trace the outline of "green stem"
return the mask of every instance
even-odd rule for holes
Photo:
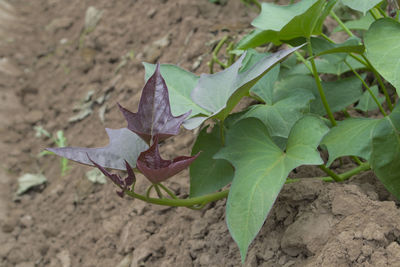
[[[203,196],[191,198],[183,199],[179,199],[161,198],[163,199],[156,198],[152,198],[136,193],[132,191],[125,191],[126,194],[133,198],[136,198],[145,202],[166,206],[181,207],[187,207],[197,209],[211,202],[220,200],[225,198],[229,195],[229,190],[225,190],[220,192],[210,194]],[[344,181],[348,179],[354,175],[359,173],[370,169],[370,164],[367,162],[351,170],[341,174],[337,175],[339,177],[339,181]],[[329,176],[327,177],[321,177],[301,178],[287,179],[287,183],[291,183],[300,181],[306,179],[317,179],[328,182],[332,182],[335,180]]]
[[[377,15],[374,9],[370,9],[369,12],[373,17],[376,21],[377,20],[380,18],[380,14],[378,13]]]
[[[358,165],[362,165],[363,164],[359,158],[355,156],[351,156],[351,157]]]
[[[362,83],[364,86],[368,91],[373,99],[377,105],[379,109],[384,116],[388,116],[387,115],[382,106],[376,97],[373,93],[369,86],[368,86],[364,80],[352,67],[345,59],[344,62],[351,70]]]
[[[225,141],[224,126],[224,122],[220,120],[219,122],[220,126],[220,136],[222,147],[225,146]]]
[[[229,53],[229,52],[233,50],[234,44],[234,42],[230,42],[227,48],[227,52],[229,55],[229,56],[228,60],[227,65],[230,66],[234,63],[235,59],[235,54]]]
[[[339,175],[339,176],[343,182],[344,181],[348,179],[354,175],[364,171],[366,171],[370,169],[370,164],[368,162],[364,162],[366,163],[363,163],[357,167],[349,171]]]
[[[294,52],[297,57],[309,70],[312,75],[313,72],[311,65],[310,67],[307,60],[297,51]]]
[[[158,184],[160,188],[166,192],[170,197],[174,199],[178,199],[178,198],[172,191],[162,184],[160,184],[162,183]]]
[[[341,179],[338,175],[328,168],[323,164],[318,167],[331,177],[334,181],[339,182],[341,181]]]
[[[310,58],[309,59],[310,62],[312,67],[312,72],[316,82],[317,86],[321,99],[322,102],[327,113],[328,117],[331,122],[333,126],[336,126],[336,120],[335,120],[328,103],[324,92],[322,86],[320,78],[318,74],[313,56],[313,54],[311,42],[310,37],[307,37],[307,41],[308,45],[307,45]]]
[[[387,16],[386,12],[384,12],[380,6],[378,6],[373,9],[376,9],[383,17],[388,18],[388,14]]]
[[[219,42],[215,48],[212,53],[212,58],[210,62],[209,61],[210,71],[211,75],[213,72],[213,70],[214,62],[220,65],[221,67],[226,68],[227,66],[227,64],[225,64],[218,59],[218,54],[225,42],[228,40],[229,36],[228,35],[224,37],[219,41]]]
[[[330,12],[331,17],[335,20],[337,21],[337,22],[342,28],[349,36],[353,37],[354,35],[349,29],[342,21],[334,12],[332,9]]]
[[[389,95],[385,85],[384,84],[379,73],[378,72],[373,66],[366,56],[364,55],[362,55],[363,58],[369,66],[369,67],[376,77],[381,89],[385,96],[388,107],[391,112],[393,110],[393,106]]]
[[[146,191],[146,198],[149,199],[150,199],[150,195],[152,188],[153,190],[154,184],[153,184],[151,185],[150,185]]]
[[[361,63],[363,65],[368,69],[370,69],[370,65],[366,62],[361,59],[352,53],[348,54],[354,59]]]
[[[219,192],[199,197],[183,199],[173,199],[165,198],[161,199],[155,198],[147,198],[147,197],[137,193],[130,191],[126,191],[125,193],[130,196],[149,203],[167,206],[180,207],[190,207],[199,205],[203,205],[208,203],[226,198],[228,196],[229,190]]]
[[[160,199],[164,198],[162,193],[159,187],[159,184],[154,184],[154,187],[156,191],[158,196]]]
[[[326,35],[323,33],[321,33],[321,36],[326,40],[333,44],[336,44],[336,42],[334,41]]]

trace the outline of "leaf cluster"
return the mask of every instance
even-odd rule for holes
[[[210,202],[227,197],[226,220],[230,233],[237,244],[244,262],[250,244],[260,230],[284,184],[295,181],[287,178],[292,170],[303,165],[318,165],[328,176],[315,179],[341,182],[362,171],[372,169],[378,178],[393,195],[400,199],[400,106],[396,104],[400,91],[400,25],[398,13],[392,18],[384,12],[386,1],[365,0],[360,5],[358,1],[342,0],[341,5],[358,12],[360,19],[343,22],[335,12],[338,7],[338,0],[303,0],[294,4],[283,6],[262,2],[260,14],[252,23],[255,28],[230,50],[230,60],[240,55],[232,64],[220,64],[223,70],[216,73],[196,75],[177,66],[168,64],[156,65],[145,63],[146,76],[138,111],[134,113],[119,105],[120,109],[128,124],[127,128],[114,130],[106,129],[110,139],[109,145],[102,148],[53,148],[49,150],[59,155],[81,163],[96,166],[120,188],[119,194],[162,205],[181,206],[197,209]],[[170,160],[162,159],[159,152],[160,142],[179,133],[181,125],[190,130],[200,128],[190,156],[183,156]],[[182,200],[161,183],[190,165],[190,197]],[[333,162],[345,156],[352,156],[355,168],[339,175],[329,168]],[[135,171],[140,171],[152,183],[144,196],[135,191]],[[240,112],[232,112],[244,97],[254,98],[253,104]],[[331,32],[324,31],[323,24],[328,15],[340,25]],[[329,35],[343,30],[349,37],[346,41],[337,44]],[[125,178],[108,172],[106,168],[126,170],[129,175]],[[290,46],[273,53],[264,50],[271,44]],[[326,160],[321,159],[321,151],[325,151],[330,157]],[[158,198],[149,197],[152,189],[156,191]],[[368,116],[379,112],[379,116]]]

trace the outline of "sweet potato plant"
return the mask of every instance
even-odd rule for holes
[[[123,107],[119,107],[128,124],[127,128],[107,129],[110,141],[108,146],[100,148],[80,148],[72,147],[47,149],[60,156],[99,168],[119,188],[118,195],[124,195],[154,204],[185,207],[198,209],[210,202],[226,198],[226,222],[233,238],[238,245],[244,262],[250,243],[258,233],[284,184],[302,180],[286,178],[292,170],[303,165],[317,165],[326,173],[327,177],[313,177],[328,182],[342,182],[363,171],[372,170],[387,189],[400,199],[400,107],[396,104],[400,90],[400,27],[398,6],[395,1],[365,0],[342,0],[340,4],[335,0],[304,0],[285,6],[262,2],[260,15],[252,22],[254,30],[229,49],[230,59],[227,63],[218,60],[224,70],[213,74],[195,75],[174,65],[144,63],[147,78],[136,114]],[[178,134],[182,125],[189,130],[201,127],[191,154],[171,159],[162,159],[159,152],[159,142]],[[190,165],[190,196],[184,199],[179,198],[162,183]],[[328,16],[337,21],[339,26],[333,32],[344,31],[349,38],[341,43],[335,43],[323,29],[323,23]],[[332,162],[349,155],[357,167],[343,173],[335,173],[330,167]],[[146,193],[135,190],[135,172],[140,172],[152,183]],[[339,5],[344,9],[353,9],[356,19],[344,22],[333,12]],[[244,96],[254,98],[255,104],[240,112],[231,112]],[[286,48],[274,53],[261,52],[266,46],[275,50],[282,45]],[[126,179],[106,169],[126,170]],[[324,149],[330,155],[326,163],[320,156]],[[368,117],[375,110],[379,110],[380,116]],[[150,197],[153,189],[159,197]]]

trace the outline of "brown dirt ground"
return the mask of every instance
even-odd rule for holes
[[[147,205],[141,202],[118,198],[112,185],[93,184],[84,177],[90,168],[73,163],[67,175],[60,176],[59,159],[54,156],[36,157],[42,149],[54,145],[50,139],[35,137],[34,126],[41,126],[52,133],[63,129],[70,145],[92,147],[105,145],[107,141],[104,127],[121,128],[126,123],[114,104],[118,102],[136,111],[144,74],[141,61],[173,63],[197,73],[206,72],[212,44],[226,34],[235,35],[243,33],[256,13],[238,1],[230,1],[224,6],[213,5],[206,0],[151,0],[97,1],[15,0],[7,2],[0,0],[0,146],[1,155],[0,184],[0,266],[99,266],[240,266],[239,250],[230,236],[224,221],[224,200],[211,204],[201,211]],[[309,180],[285,186],[259,235],[251,246],[245,266],[400,266],[400,212],[396,204],[372,173],[367,172],[344,184],[328,184]],[[49,179],[47,184],[16,199],[17,178],[24,173],[42,173]],[[186,131],[177,139],[172,139],[164,144],[163,149],[166,158],[189,153],[194,139],[194,133]],[[93,32],[84,34],[85,14],[90,5],[104,12]],[[77,122],[68,122],[69,118],[78,114],[74,107],[82,103],[89,91],[93,93],[88,105],[94,110],[90,115]],[[169,180],[168,184],[180,197],[188,193],[188,171]],[[318,168],[299,168],[293,177],[307,177],[320,174]],[[141,189],[149,184],[139,177]],[[105,111],[103,123],[98,111]]]

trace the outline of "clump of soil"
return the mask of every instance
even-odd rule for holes
[[[53,134],[58,130],[63,130],[70,145],[92,147],[106,145],[105,127],[122,128],[126,123],[114,104],[118,102],[132,110],[136,110],[145,74],[141,61],[172,63],[197,73],[208,72],[207,62],[214,43],[227,34],[234,36],[242,34],[256,14],[251,8],[247,8],[239,1],[228,1],[226,5],[215,5],[207,1],[176,0],[126,1],[59,1],[47,0],[27,1],[0,2],[0,146],[2,158],[0,176],[0,266],[189,266],[240,266],[240,258],[238,248],[230,236],[224,220],[225,201],[216,202],[199,211],[180,208],[153,206],[126,197],[122,199],[117,196],[113,185],[93,184],[84,175],[90,168],[72,163],[66,176],[60,176],[59,158],[53,156],[37,157],[42,148],[55,145],[50,138],[35,137],[34,126],[40,126]],[[245,266],[396,266],[400,260],[400,211],[393,200],[371,172],[367,172],[346,183],[331,184],[308,180],[285,186],[259,235],[251,246]],[[185,130],[180,137],[168,140],[162,147],[165,158],[189,153],[195,134]],[[47,185],[16,198],[17,177],[26,173],[43,173],[48,179]],[[188,193],[188,171],[168,181],[168,185],[181,197]],[[297,176],[308,177],[318,173],[317,169],[305,167],[297,170]],[[144,190],[148,185],[143,177],[138,177],[138,188]]]

